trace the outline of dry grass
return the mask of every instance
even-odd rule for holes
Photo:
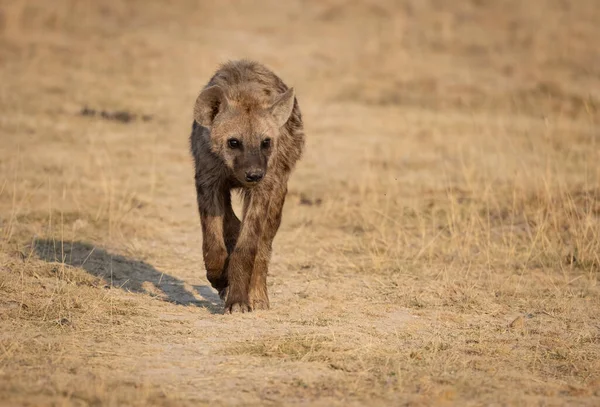
[[[595,1],[563,2],[553,0],[519,1],[356,1],[222,2],[69,1],[0,0],[0,404],[13,405],[493,405],[600,405],[600,147],[600,56],[597,51],[600,11]],[[297,89],[307,126],[308,149],[291,182],[282,228],[276,239],[270,283],[272,311],[224,318],[220,301],[204,279],[199,228],[187,141],[193,100],[220,61],[241,56],[264,61]]]

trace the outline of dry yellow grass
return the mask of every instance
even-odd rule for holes
[[[600,52],[600,8],[596,1],[333,1],[200,2],[55,0],[0,0],[0,405],[18,405],[591,405],[600,405]],[[293,177],[271,268],[272,311],[245,315],[221,316],[222,305],[204,278],[199,226],[187,140],[195,96],[221,61],[248,56],[267,64],[297,89],[307,128],[308,150]],[[80,113],[86,108],[109,112],[126,111],[137,116],[127,123]]]

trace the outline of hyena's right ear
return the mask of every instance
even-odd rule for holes
[[[197,123],[204,127],[210,128],[216,115],[227,107],[227,99],[222,87],[215,85],[205,89],[199,94],[194,107],[194,118]]]

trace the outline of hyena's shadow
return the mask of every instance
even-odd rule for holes
[[[185,288],[183,281],[157,270],[151,265],[145,262],[110,253],[103,249],[84,242],[70,241],[63,242],[46,239],[35,239],[34,244],[34,249],[39,258],[48,262],[58,262],[82,268],[87,272],[103,279],[111,286],[120,288],[131,292],[152,294],[169,302],[184,305],[194,305],[206,309],[213,314],[222,313],[222,305],[218,296],[207,286],[197,286],[193,288],[205,299],[199,300]]]

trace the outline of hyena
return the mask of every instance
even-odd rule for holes
[[[194,108],[194,119],[191,136],[191,149],[195,164],[195,181],[203,238],[203,256],[208,279],[225,302],[225,313],[243,312],[270,308],[267,290],[267,274],[273,240],[280,225],[289,176],[304,147],[304,136],[302,116],[293,90],[269,69],[259,63],[243,60],[230,62],[221,66],[198,96]],[[231,190],[239,190],[243,198],[243,214],[241,223],[232,209]]]

